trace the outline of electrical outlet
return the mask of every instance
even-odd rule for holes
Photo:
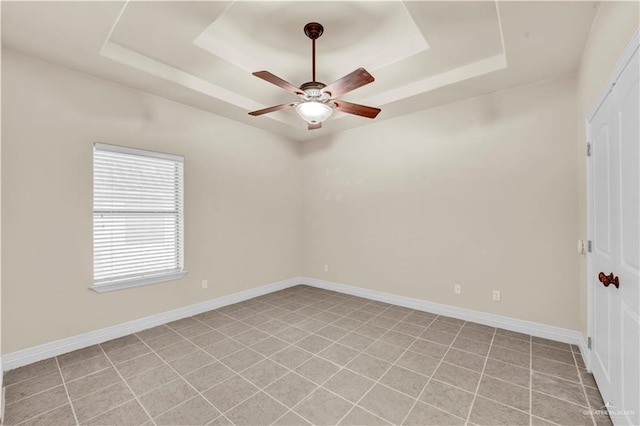
[[[329,266],[330,265],[326,264],[324,266],[324,272],[328,272],[329,270]]]
[[[493,301],[501,302],[501,292],[498,290],[494,290],[493,293]]]
[[[202,289],[207,289],[208,287],[208,280],[202,280]]]
[[[459,284],[455,284],[454,286],[454,290],[455,294],[461,294],[461,285]]]

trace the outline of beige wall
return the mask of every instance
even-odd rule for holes
[[[578,238],[587,240],[586,173],[586,122],[587,115],[612,74],[619,59],[634,33],[640,27],[640,3],[635,1],[629,2],[601,2],[578,70],[577,109],[577,131],[578,183],[579,205],[578,214],[579,234]],[[579,261],[579,284],[580,329],[585,337],[587,336],[587,285],[587,258],[582,256]]]
[[[572,329],[578,328],[576,236],[577,232],[577,162],[575,150],[575,78],[571,76],[435,108],[305,143],[303,165],[303,275],[317,278]],[[492,289],[502,290],[501,303],[492,301]],[[462,295],[454,295],[454,283],[462,284]],[[329,272],[322,271],[325,264],[329,265]]]
[[[2,232],[3,352],[10,352],[293,277],[299,275],[300,195],[298,144],[226,119],[77,72],[55,66],[4,50],[2,81],[2,175]],[[182,280],[103,294],[98,294],[88,289],[92,282],[92,145],[94,141],[185,155],[185,265],[188,275]],[[209,290],[201,290],[201,279],[209,279]]]

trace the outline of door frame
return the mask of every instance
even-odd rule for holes
[[[586,139],[585,144],[592,144],[591,129],[591,122],[610,93],[635,52],[640,48],[640,27],[636,30],[617,63],[612,73],[590,109],[585,120]],[[595,277],[592,262],[592,258],[587,251],[587,270],[586,274],[587,298],[587,332],[589,337],[593,334],[594,324],[594,308],[595,300],[594,293]],[[587,240],[592,242],[593,238],[593,183],[592,156],[586,156],[586,186]],[[591,371],[592,357],[592,352],[591,348],[586,348],[588,355],[584,359],[588,371]],[[593,153],[593,144],[591,148]]]

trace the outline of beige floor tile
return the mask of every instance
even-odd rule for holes
[[[64,354],[57,357],[58,362],[61,368],[98,356],[103,355],[101,348],[97,345],[93,345],[88,347]]]
[[[294,411],[308,421],[315,425],[332,425],[337,424],[340,419],[354,406],[345,400],[321,388],[315,391],[295,407]]]
[[[202,350],[198,350],[189,354],[169,362],[169,364],[172,368],[176,370],[178,374],[185,375],[197,369],[215,362],[215,360],[212,356]]]
[[[112,365],[108,358],[101,352],[98,356],[83,360],[61,368],[62,375],[65,381],[69,381],[91,374],[109,367]]]
[[[271,424],[287,412],[287,408],[263,392],[259,392],[229,411],[224,415],[234,424],[240,426],[250,426]]]
[[[286,374],[288,369],[268,359],[266,359],[243,371],[241,374],[244,378],[260,388],[264,388]]]
[[[109,411],[86,421],[83,425],[92,426],[112,426],[116,425],[121,426],[136,426],[146,424],[150,419],[138,402],[134,400],[132,400]]]
[[[528,354],[531,350],[531,345],[530,341],[509,337],[504,335],[496,334],[493,340],[493,345],[501,347],[510,350],[524,352]]]
[[[465,420],[456,417],[450,414],[421,402],[418,402],[409,414],[403,424],[405,425],[426,426],[442,426],[449,425],[456,426],[465,424]]]
[[[434,372],[439,363],[439,360],[426,356],[421,355],[407,350],[396,362],[396,365],[412,370],[427,376],[431,376]]]
[[[567,364],[551,360],[546,358],[537,357],[533,356],[532,359],[532,369],[549,375],[557,376],[580,384],[578,373],[576,366],[571,366]]]
[[[374,342],[374,339],[369,338],[353,332],[345,336],[338,341],[341,344],[349,347],[358,351],[363,351]]]
[[[482,371],[484,367],[486,358],[478,355],[473,354],[459,350],[451,348],[449,350],[444,358],[444,361],[459,366],[479,372],[483,372]]]
[[[391,425],[388,422],[357,406],[356,406],[340,421],[339,425],[344,426],[382,426]]]
[[[144,343],[140,341],[134,343],[114,349],[106,350],[105,351],[110,360],[115,364],[118,364],[132,359],[151,352],[150,348]]]
[[[309,352],[316,354],[318,353],[332,344],[332,341],[317,335],[313,334],[306,337],[295,343],[295,345]]]
[[[490,350],[489,354],[489,358],[494,359],[524,368],[528,369],[530,366],[530,354],[518,351],[514,351],[497,346],[493,346]]]
[[[360,374],[373,380],[377,380],[381,378],[386,371],[391,367],[391,364],[378,358],[375,358],[365,354],[361,354],[349,363],[346,367]]]
[[[367,323],[366,323],[354,330],[355,334],[356,333],[375,340],[385,334],[389,330]]]
[[[420,396],[420,400],[456,416],[466,419],[472,404],[474,395],[471,393],[433,379],[432,379],[427,386],[424,391]]]
[[[354,403],[356,403],[375,383],[375,382],[360,375],[345,369],[344,368],[322,385],[327,389]]]
[[[475,392],[480,378],[480,374],[454,365],[443,362],[440,365],[433,375],[433,378],[471,392]]]
[[[139,399],[140,402],[151,416],[155,417],[191,398],[198,393],[182,379],[168,383],[154,390],[143,395]]]
[[[393,424],[401,424],[403,420],[414,404],[415,400],[383,385],[376,384],[365,396],[358,404],[369,411]]]
[[[152,425],[152,421],[120,377],[127,380],[159,424],[188,423],[193,424],[230,425],[232,420],[240,424],[314,424],[306,415],[288,410],[303,407],[315,423],[368,424],[398,423],[415,424],[463,424],[468,416],[473,416],[469,424],[527,423],[530,415],[532,424],[583,424],[612,425],[607,415],[596,418],[581,413],[588,407],[596,410],[604,405],[592,375],[587,373],[578,347],[492,327],[301,285],[116,339],[6,372],[7,424],[22,422],[49,426],[75,423],[72,408],[77,408],[78,418],[91,424]],[[71,407],[58,372],[58,363],[73,402]],[[533,414],[529,415],[529,395],[533,395]],[[367,407],[352,407],[360,398]],[[200,397],[194,386],[205,394]]]
[[[215,358],[219,360],[240,350],[245,348],[245,346],[231,339],[225,339],[217,343],[204,347],[203,350],[211,355]]]
[[[484,374],[526,387],[529,387],[530,383],[530,370],[518,367],[514,365],[506,363],[489,358],[484,369]]]
[[[15,403],[6,405],[4,415],[4,425],[10,425],[16,424],[40,415],[57,407],[68,404],[68,399],[63,386],[59,386],[54,388],[21,400]]]
[[[201,392],[212,387],[226,379],[232,376],[234,372],[218,361],[198,369],[190,373],[184,377],[194,388]]]
[[[356,357],[360,353],[356,350],[340,344],[336,343],[332,345],[321,351],[318,355],[319,356],[341,366],[343,366],[347,364]]]
[[[13,384],[23,380],[36,377],[41,375],[54,373],[59,370],[55,358],[51,358],[5,372],[3,382],[5,386]]]
[[[306,426],[311,424],[295,413],[290,411],[283,416],[278,419],[273,425],[276,426]]]
[[[532,345],[532,355],[538,357],[549,359],[554,361],[561,362],[574,366],[575,362],[572,352],[554,348],[549,346],[541,345],[534,343]]]
[[[216,330],[212,330],[207,332],[193,337],[189,339],[193,344],[201,348],[203,348],[214,344],[226,339],[227,338],[224,334]],[[257,332],[260,331],[253,329]]]
[[[532,414],[544,419],[549,420],[555,423],[565,425],[593,425],[592,417],[584,412],[586,408],[533,391],[532,394]]]
[[[366,348],[365,353],[372,356],[379,358],[391,363],[395,362],[404,352],[405,350],[397,346],[385,343],[381,341],[376,341]]]
[[[199,324],[199,322],[195,319],[191,317],[187,317],[178,320],[167,323],[168,324],[165,325],[174,330],[179,330],[188,328]]]
[[[74,407],[75,412],[79,422],[82,423],[96,416],[106,412],[134,398],[134,396],[124,382],[121,381],[107,388],[104,388],[72,402]]]
[[[220,414],[209,402],[200,396],[197,396],[159,416],[154,419],[155,423],[159,426],[189,425],[191,426],[206,425],[212,420],[218,417]]]
[[[448,349],[448,347],[437,343],[421,339],[417,339],[408,349],[413,352],[423,355],[429,356],[437,359],[441,359],[446,353]]]
[[[487,356],[491,344],[475,340],[469,339],[464,337],[458,336],[451,346],[454,348],[482,356]]]
[[[556,398],[565,400],[588,408],[588,403],[585,398],[584,388],[579,384],[553,376],[551,376],[534,371],[532,374],[532,389],[536,391],[550,395]]]
[[[142,356],[116,365],[118,371],[125,379],[144,372],[145,371],[158,367],[164,363],[158,356],[153,353],[149,353]]]
[[[380,336],[380,341],[400,347],[405,349],[412,345],[416,339],[414,336],[410,336],[393,330],[391,330],[381,337]]]
[[[161,325],[159,326],[144,330],[135,334],[144,341],[162,335],[173,330],[165,325]]]
[[[276,381],[263,390],[280,402],[289,407],[293,407],[299,402],[315,390],[318,386],[305,378],[295,373],[291,372]]]
[[[145,341],[146,345],[150,347],[152,350],[157,351],[163,348],[177,343],[186,341],[186,339],[174,331],[170,332],[157,337],[151,338]]]
[[[431,328],[428,328],[423,331],[419,337],[426,340],[448,346],[451,344],[456,337],[455,335],[441,331],[436,330]]]
[[[62,384],[62,379],[58,371],[50,374],[42,375],[31,378],[6,387],[5,392],[5,403],[9,404],[49,389],[53,388]]]
[[[196,325],[178,330],[177,331],[179,334],[188,339],[191,339],[195,337],[211,331],[211,327],[208,326],[203,323],[197,323]]]
[[[237,374],[212,388],[204,392],[203,396],[215,406],[220,411],[224,413],[259,391],[257,387],[238,375]]]
[[[496,401],[523,411],[529,412],[530,396],[530,391],[528,387],[526,388],[518,386],[514,384],[487,376],[483,376],[478,390],[478,394]]]
[[[310,333],[304,330],[294,327],[288,327],[288,328],[276,334],[275,336],[289,343],[294,343],[310,335]]]
[[[318,357],[313,357],[305,362],[295,369],[297,373],[318,384],[321,384],[336,373],[340,368],[330,362]]]
[[[406,334],[414,337],[418,337],[422,334],[426,327],[416,325],[411,323],[405,322],[401,322],[392,327],[392,330]]]
[[[392,366],[390,370],[381,378],[379,382],[399,391],[409,395],[415,398],[419,396],[426,384],[429,378],[398,366]]]
[[[520,425],[528,425],[530,420],[529,414],[523,412],[487,399],[481,396],[477,396],[474,402],[469,419],[470,422],[480,426],[485,425],[489,426],[502,425],[507,425],[511,426]]]
[[[167,346],[157,350],[156,354],[165,361],[169,362],[186,355],[196,351],[199,349],[197,346],[185,339],[183,339],[174,344]]]
[[[293,346],[289,346],[284,349],[270,356],[270,359],[290,369],[294,369],[313,356],[313,355],[297,347]]]
[[[259,353],[264,356],[270,356],[290,345],[282,340],[273,337],[269,337],[261,341],[250,346],[251,349]]]
[[[221,362],[228,366],[230,368],[237,372],[241,371],[259,362],[265,358],[265,357],[254,351],[248,348],[244,348],[239,351],[225,357],[221,359]]]
[[[91,393],[107,387],[117,383],[123,383],[121,378],[113,367],[103,370],[70,382],[66,383],[68,393],[72,401],[83,397]]]
[[[570,345],[562,342],[559,342],[547,339],[534,336],[532,336],[531,341],[536,344],[548,346],[558,349],[571,352],[572,350]]]
[[[41,415],[22,423],[21,426],[71,426],[77,424],[70,405],[68,404],[47,412]]]
[[[136,395],[141,395],[159,387],[165,384],[173,381],[179,377],[171,368],[165,365],[161,365],[161,366],[151,370],[148,370],[138,375],[126,379],[129,386]]]
[[[349,333],[349,331],[332,325],[327,325],[321,329],[316,332],[317,335],[321,336],[333,341],[337,341]]]

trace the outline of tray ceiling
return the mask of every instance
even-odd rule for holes
[[[210,111],[247,124],[301,140],[372,123],[442,104],[575,71],[584,47],[595,11],[594,2],[406,2],[396,1],[374,2],[247,2],[151,2],[2,2],[3,46]],[[317,43],[317,78],[327,84],[359,67],[364,67],[376,77],[376,82],[343,96],[344,100],[380,107],[383,111],[375,120],[334,113],[321,130],[307,131],[305,123],[291,109],[259,117],[247,116],[248,111],[295,100],[293,96],[251,75],[252,71],[267,70],[297,85],[311,80],[311,43],[301,29],[309,21],[321,22],[326,30]]]

